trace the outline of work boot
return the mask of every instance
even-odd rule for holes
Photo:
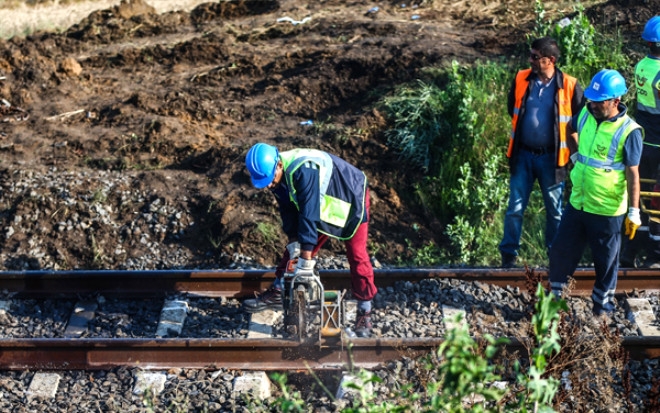
[[[354,331],[357,336],[362,338],[366,338],[370,337],[371,333],[372,325],[370,314],[372,313],[369,311],[358,310],[358,312]]]
[[[517,256],[507,253],[502,253],[501,256],[502,254],[501,268],[510,269],[510,268],[514,268],[517,260]]]
[[[282,291],[274,286],[271,286],[265,291],[258,295],[253,299],[247,299],[243,301],[243,308],[250,313],[255,313],[263,311],[267,309],[278,310],[282,310]]]

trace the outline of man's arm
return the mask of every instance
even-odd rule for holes
[[[301,246],[301,257],[305,259],[312,259],[312,251],[318,240],[317,224],[320,220],[320,173],[317,165],[307,162],[298,168],[293,176],[293,186],[294,186],[299,208],[298,223],[298,240]]]
[[[639,165],[643,148],[643,137],[640,129],[636,129],[631,132],[624,143],[624,163],[626,167],[625,171],[627,183],[627,187],[629,199],[629,206],[635,208],[640,208],[640,186]]]
[[[629,206],[635,208],[640,208],[640,187],[639,166],[637,165],[635,166],[627,166],[625,171],[626,173],[627,187],[629,199]]]

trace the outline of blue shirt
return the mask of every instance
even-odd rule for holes
[[[554,147],[554,104],[556,92],[556,75],[545,85],[537,78],[531,81],[531,89],[526,100],[524,117],[522,118],[520,123],[522,143],[533,148],[550,148]]]

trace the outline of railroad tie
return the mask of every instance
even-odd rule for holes
[[[136,381],[133,389],[133,393],[138,395],[148,393],[152,395],[158,395],[165,389],[166,374],[161,372],[155,372],[137,371],[135,377]]]
[[[28,400],[31,400],[35,398],[47,399],[51,399],[55,397],[59,384],[61,378],[59,374],[52,373],[36,372],[31,381],[26,394]]]
[[[639,334],[643,336],[660,336],[659,320],[656,320],[655,314],[649,300],[645,298],[627,298],[625,302],[626,316],[630,321],[636,324]]]
[[[466,313],[463,308],[459,308],[443,305],[442,304],[443,321],[445,326],[445,330],[449,331],[467,323],[466,318]],[[462,316],[460,324],[454,322],[458,315]]]
[[[76,304],[67,324],[64,334],[64,337],[69,338],[76,338],[82,336],[83,333],[87,331],[89,321],[91,321],[95,316],[95,312],[99,305],[94,301],[83,301]]]
[[[257,371],[253,372],[247,372],[240,376],[234,378],[233,385],[233,393],[236,395],[250,394],[258,400],[263,400],[271,397],[271,383],[267,375],[264,371]]]
[[[248,330],[248,338],[273,338],[273,326],[282,316],[283,311],[275,311],[268,309],[260,312],[251,314]]]
[[[160,318],[157,329],[156,334],[157,337],[178,337],[180,334],[183,328],[189,307],[187,301],[177,300],[166,300],[160,314]]]

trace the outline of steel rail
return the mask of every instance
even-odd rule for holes
[[[274,270],[79,270],[63,271],[37,270],[0,272],[0,288],[9,292],[27,296],[45,296],[95,293],[134,296],[156,295],[171,292],[183,292],[214,297],[240,297],[253,296],[253,292],[265,290],[274,280]],[[504,287],[508,286],[525,288],[527,277],[524,269],[462,268],[426,268],[412,269],[399,268],[375,270],[376,286],[383,287],[391,286],[400,281],[416,282],[431,278],[442,278],[486,283]],[[633,290],[660,291],[660,269],[620,269],[618,278],[617,294],[622,294]],[[321,278],[326,289],[342,289],[350,286],[350,273],[346,270],[320,270]],[[573,295],[590,295],[595,277],[594,268],[579,268],[574,274],[576,283]],[[543,279],[547,279],[547,270],[543,268],[532,269]]]
[[[147,370],[157,370],[175,368],[261,370],[265,371],[344,370],[352,368],[373,368],[403,356],[414,357],[429,353],[438,347],[443,340],[439,338],[387,338],[355,339],[349,344],[320,349],[314,345],[306,346],[293,341],[281,339],[174,339],[0,339],[0,370],[99,370],[117,367],[137,367]],[[660,357],[660,337],[624,337],[623,346],[633,359],[639,360]],[[513,337],[506,347],[509,352],[518,351],[522,358],[528,356],[525,344]]]

